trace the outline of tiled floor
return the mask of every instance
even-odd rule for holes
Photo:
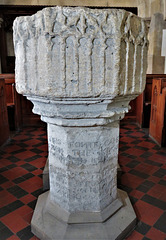
[[[33,235],[30,230],[30,223],[31,219],[38,195],[42,192],[42,171],[47,158],[47,148],[46,129],[42,128],[26,128],[14,136],[10,143],[0,150],[0,207],[0,240],[37,240],[38,238]],[[126,240],[166,240],[166,148],[160,149],[148,136],[144,131],[139,129],[136,125],[123,123],[121,126],[120,150],[119,161],[123,171],[120,182],[118,180],[118,186],[128,192],[138,218],[138,223],[135,230]]]

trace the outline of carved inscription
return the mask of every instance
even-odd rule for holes
[[[119,137],[113,137],[108,140],[103,142],[104,143],[95,142],[71,141],[67,144],[67,148],[63,148],[62,140],[57,138],[51,137],[49,141],[49,143],[50,153],[54,155],[60,162],[66,164],[70,163],[79,165],[80,163],[82,164],[86,164],[88,160],[88,164],[95,164],[102,161],[109,161],[111,156],[112,157],[117,154],[117,145],[119,141]]]
[[[69,144],[69,148],[73,149],[72,150],[72,155],[75,157],[88,157],[92,155],[94,150],[95,150],[97,154],[99,154],[98,150],[101,148],[98,142],[70,142]]]

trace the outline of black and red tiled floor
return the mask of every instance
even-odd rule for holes
[[[137,226],[132,234],[126,240],[166,240],[166,148],[160,148],[149,138],[147,133],[140,129],[135,124],[121,123],[119,164],[120,163],[122,170],[122,175],[120,180],[118,180],[118,187],[128,192],[130,198],[138,218]],[[0,240],[37,240],[38,238],[33,235],[30,230],[30,223],[31,219],[38,195],[42,193],[42,173],[47,157],[47,141],[45,128],[34,128],[32,127],[24,129],[15,135],[9,143],[0,150],[0,226]]]

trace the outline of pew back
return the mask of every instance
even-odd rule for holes
[[[5,81],[4,79],[0,79],[0,146],[2,145],[8,140],[9,136],[9,131],[8,116],[7,112],[6,97],[5,85]]]
[[[165,128],[166,127],[165,124],[166,119],[165,118],[165,111],[166,103],[165,105],[166,99],[166,78],[159,78],[157,79],[153,79],[152,89],[152,93],[151,112],[150,123],[149,134],[160,146],[164,146],[165,144],[166,135]]]

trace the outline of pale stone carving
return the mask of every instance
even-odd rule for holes
[[[14,23],[14,33],[16,57],[16,79],[18,83],[20,79],[22,84],[17,84],[17,88],[20,93],[41,96],[47,95],[49,98],[62,97],[113,97],[117,95],[123,95],[141,93],[144,87],[146,64],[146,47],[147,43],[145,22],[132,14],[121,10],[105,10],[104,12],[99,10],[89,10],[82,8],[66,8],[58,7],[56,8],[47,8],[30,17],[18,17]],[[27,63],[22,63],[23,58]]]
[[[150,74],[164,74],[164,58],[162,55],[161,57],[162,40],[162,36],[164,25],[164,23],[163,14],[159,13],[157,13],[152,16],[149,31],[149,43],[148,60],[148,64],[147,73]]]
[[[143,91],[145,84],[147,49],[147,29],[144,21],[134,15],[123,10],[107,9],[101,10],[82,8],[57,7],[53,8],[47,8],[30,17],[18,17],[14,23],[14,39],[16,58],[16,84],[18,92],[27,96],[34,104],[33,112],[41,115],[42,120],[48,123],[50,191],[40,195],[32,221],[32,231],[41,239],[58,239],[122,239],[128,231],[134,226],[136,217],[134,212],[125,193],[117,189],[117,181],[116,183],[119,138],[119,121],[128,110],[129,101],[134,98]]]

